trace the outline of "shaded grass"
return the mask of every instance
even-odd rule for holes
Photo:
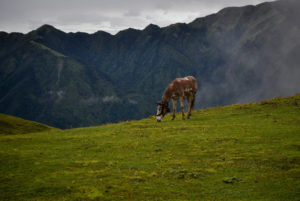
[[[32,121],[25,120],[21,118],[16,117],[0,113],[0,135],[18,134],[22,134],[29,133],[46,131],[53,130],[58,130],[58,129],[48,126],[47,125]]]
[[[282,99],[278,98],[258,103],[221,107],[202,110],[194,112],[191,119],[183,121],[179,118],[171,122],[171,115],[166,117],[162,123],[156,123],[153,117],[139,121],[132,121],[95,127],[36,133],[0,137],[0,171],[0,200],[7,200],[299,200],[300,194],[300,94],[292,97]]]

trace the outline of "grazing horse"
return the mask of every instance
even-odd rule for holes
[[[192,76],[186,76],[188,77],[181,78],[177,78],[171,82],[165,90],[163,95],[162,97],[162,101],[157,102],[157,109],[156,118],[159,123],[165,115],[166,113],[170,112],[169,106],[169,102],[172,98],[173,106],[173,116],[172,120],[176,119],[175,118],[176,108],[178,98],[180,101],[180,105],[182,112],[182,117],[183,121],[185,119],[184,112],[184,99],[187,99],[188,103],[188,113],[187,118],[189,119],[191,115],[191,110],[193,109],[195,101],[195,97],[198,87],[197,80]]]

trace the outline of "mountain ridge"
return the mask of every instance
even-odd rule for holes
[[[169,82],[178,77],[192,75],[198,79],[199,85],[196,101],[196,108],[260,100],[277,96],[285,96],[298,93],[300,84],[297,78],[300,74],[298,54],[300,50],[300,29],[297,10],[300,6],[299,2],[293,0],[262,3],[256,6],[232,7],[223,9],[216,13],[205,17],[198,18],[189,23],[178,23],[163,27],[151,24],[141,30],[129,28],[121,31],[114,35],[101,31],[90,34],[80,32],[74,33],[66,33],[50,25],[44,25],[26,34],[0,34],[0,73],[1,88],[0,103],[6,102],[5,106],[0,107],[1,112],[23,117],[40,122],[40,119],[29,112],[22,112],[26,106],[13,96],[21,98],[16,91],[12,93],[15,85],[24,86],[16,78],[13,83],[7,76],[14,73],[16,69],[26,72],[27,79],[32,80],[33,76],[39,80],[45,80],[43,87],[29,85],[22,90],[27,90],[31,88],[29,95],[22,94],[29,99],[27,104],[41,105],[42,111],[49,106],[41,104],[43,97],[47,97],[50,89],[56,86],[57,75],[60,74],[60,82],[62,89],[57,88],[55,97],[62,97],[61,101],[69,99],[68,104],[53,99],[51,105],[58,107],[48,111],[50,119],[45,117],[41,122],[61,128],[92,125],[129,119],[137,119],[153,114],[155,107],[154,102],[160,99],[163,91]],[[48,54],[47,50],[52,50],[59,55],[65,55],[64,62],[69,67],[59,68],[60,63],[59,59]],[[41,45],[38,50],[31,47],[28,41]],[[48,76],[41,71],[35,70],[44,65],[44,70],[53,76]],[[107,117],[99,118],[104,112]],[[9,105],[14,101],[16,106]],[[67,118],[68,123],[56,123],[66,121]],[[8,92],[15,95],[8,96]]]

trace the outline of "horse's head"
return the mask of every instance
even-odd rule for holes
[[[169,105],[168,107],[168,102],[162,101],[156,103],[157,105],[156,119],[159,123],[162,119],[162,116],[163,118],[166,114],[166,113],[170,112]]]

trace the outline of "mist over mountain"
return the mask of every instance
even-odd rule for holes
[[[199,88],[196,101],[196,108],[254,101],[279,96],[285,96],[300,92],[300,21],[300,2],[296,0],[284,0],[251,6],[226,8],[215,14],[196,19],[188,24],[180,23],[161,28],[150,23],[144,30],[126,29],[114,35],[100,31],[93,34],[81,33],[65,33],[49,25],[45,25],[27,34],[0,32],[0,112],[17,116],[62,128],[96,125],[109,122],[140,118],[153,114],[155,109],[155,101],[160,100],[163,92],[168,83],[177,77],[192,75],[196,77],[199,83]]]

